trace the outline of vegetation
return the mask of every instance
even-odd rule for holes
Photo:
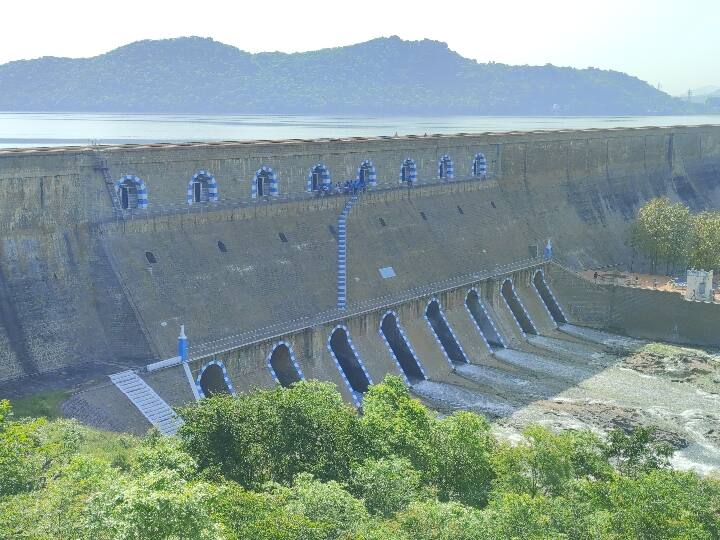
[[[668,447],[653,441],[651,429],[630,433],[614,432],[606,441],[587,431],[552,432],[536,425],[527,428],[523,442],[513,445],[494,439],[484,418],[468,412],[441,418],[413,399],[400,379],[389,377],[381,384],[370,386],[362,415],[343,403],[335,389],[327,383],[301,382],[288,389],[265,390],[237,397],[213,397],[181,411],[186,421],[177,437],[165,438],[152,431],[142,439],[95,432],[68,420],[16,419],[8,402],[0,402],[0,538],[144,539],[363,540],[471,540],[513,538],[534,539],[717,538],[720,534],[720,482],[667,468]]]
[[[664,263],[666,274],[670,268],[685,267],[708,270],[720,270],[720,212],[714,211],[691,214],[689,208],[681,203],[672,203],[667,197],[652,199],[641,208],[629,231],[629,242],[633,249],[648,259],[651,264],[653,272],[657,271],[660,264]]]
[[[274,53],[251,54],[209,39],[193,38],[135,42],[94,58],[74,59],[46,57],[34,60],[13,62],[0,66],[0,110],[12,111],[167,112],[177,113],[370,114],[617,115],[678,114],[709,111],[709,106],[671,97],[646,83],[623,73],[592,68],[580,69],[551,66],[511,66],[492,62],[483,65],[451,51],[446,44],[432,40],[406,41],[390,36],[350,46],[294,54]]]
[[[55,390],[29,396],[13,401],[13,410],[15,415],[21,417],[44,417],[50,420],[61,418],[62,414],[59,406],[69,397],[70,392],[66,390]]]

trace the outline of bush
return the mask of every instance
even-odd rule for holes
[[[361,459],[364,445],[360,444],[356,410],[344,403],[332,384],[317,382],[300,382],[287,389],[264,390],[237,397],[221,396],[203,400],[196,406],[186,408],[181,411],[186,423],[180,430],[183,447],[196,461],[201,468],[214,468],[227,478],[238,482],[245,487],[258,487],[269,481],[289,484],[299,472],[308,472],[323,480],[348,479],[351,463]]]
[[[422,487],[421,476],[411,465],[408,459],[393,457],[376,460],[370,459],[357,466],[353,471],[351,483],[351,492],[363,500],[367,509],[372,513],[388,517],[407,507],[411,502],[421,499],[426,494]]]
[[[494,483],[495,490],[502,493],[556,496],[562,495],[573,481],[586,478],[605,478],[612,472],[605,457],[605,446],[595,435],[588,431],[577,431],[569,430],[559,433],[554,433],[540,425],[531,425],[522,432],[526,439],[516,446],[500,445],[492,460],[497,477]]]

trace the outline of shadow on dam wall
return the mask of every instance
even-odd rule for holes
[[[542,246],[552,236],[557,256],[572,266],[621,263],[630,257],[622,239],[627,222],[642,202],[663,193],[689,201],[693,193],[710,208],[720,204],[720,127],[604,130],[343,141],[268,143],[145,148],[118,147],[102,151],[114,178],[132,171],[147,183],[150,205],[182,204],[192,173],[212,167],[222,197],[250,197],[249,171],[257,170],[257,154],[266,155],[288,194],[305,197],[306,171],[321,159],[338,179],[356,170],[360,157],[372,160],[378,173],[379,191],[365,194],[348,221],[348,303],[365,303],[528,257],[528,247]],[[211,346],[229,337],[289,321],[307,319],[335,308],[336,240],[327,227],[335,223],[343,201],[309,197],[292,202],[256,201],[246,206],[114,222],[107,188],[87,149],[0,155],[0,229],[3,235],[0,257],[6,302],[0,309],[0,383],[31,373],[87,368],[99,375],[112,368],[133,367],[174,355],[178,323],[186,324],[196,345]],[[481,150],[487,157],[492,178],[397,189],[397,169],[410,151],[417,163],[419,180],[433,179],[440,154],[452,155],[457,171]],[[394,278],[381,278],[379,268],[393,267]]]

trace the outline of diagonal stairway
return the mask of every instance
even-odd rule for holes
[[[162,398],[134,372],[130,370],[110,375],[110,379],[118,388],[132,402],[151,424],[157,428],[164,435],[175,435],[178,429],[184,422]]]
[[[347,302],[346,296],[347,290],[346,286],[347,272],[347,239],[346,234],[347,218],[353,206],[358,199],[358,195],[353,195],[347,202],[343,210],[338,219],[337,245],[337,309],[345,310]]]

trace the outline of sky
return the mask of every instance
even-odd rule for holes
[[[84,57],[93,56],[134,41],[195,35],[214,39],[250,52],[269,51],[295,52],[346,45],[393,34],[409,40],[428,38],[445,42],[461,55],[482,62],[492,61],[515,65],[540,65],[548,63],[579,68],[592,67],[625,71],[673,95],[687,94],[688,89],[720,85],[720,0],[493,0],[443,0],[439,1],[347,0],[262,1],[228,0],[124,0],[118,3],[81,0],[6,1],[2,7],[3,30],[0,34],[0,62],[49,56]]]

